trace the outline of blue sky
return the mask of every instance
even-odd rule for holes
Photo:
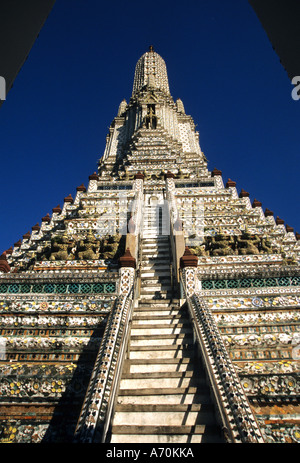
[[[77,185],[88,184],[88,176],[97,169],[97,162],[104,152],[106,134],[123,98],[130,99],[136,62],[151,44],[166,61],[171,93],[174,99],[181,98],[187,113],[192,116],[200,133],[200,144],[209,162],[209,171],[215,167],[223,171],[224,182],[229,178],[236,181],[239,192],[242,188],[250,193],[251,200],[256,199],[300,233],[298,197],[300,137],[299,132],[300,101],[293,100],[291,96],[292,86],[258,19],[247,0],[200,0],[139,2],[135,0],[129,1],[100,2],[96,0],[58,0],[15,81],[13,86],[0,110],[1,163],[0,242],[0,253],[16,242],[58,204],[63,205],[64,198],[70,194],[75,197]]]

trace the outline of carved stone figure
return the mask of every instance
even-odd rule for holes
[[[114,258],[116,254],[119,246],[119,243],[121,236],[119,235],[112,236],[106,235],[101,242],[100,257],[100,258],[105,259],[109,259]]]
[[[151,178],[151,174],[149,174],[145,171],[147,170],[145,170],[142,172],[144,176],[144,180],[150,180]]]
[[[177,172],[176,178],[182,179],[186,178],[190,178],[190,174],[188,173],[184,173],[180,167],[178,170],[178,174]]]
[[[100,242],[101,241],[97,240],[91,231],[89,231],[87,237],[83,240],[80,241],[78,245],[78,258],[81,260],[96,260],[99,258]]]
[[[145,125],[147,129],[156,129],[157,125],[157,117],[155,114],[155,105],[148,105],[148,108],[147,115],[145,118]]]
[[[200,256],[209,256],[209,251],[206,250],[206,247],[204,243],[198,246],[193,247],[195,248],[191,248],[191,250],[195,255]]]
[[[287,255],[281,247],[282,264],[283,265],[295,265],[297,264],[297,260],[295,255]]]
[[[54,237],[51,241],[51,247],[49,261],[65,260],[75,260],[75,244],[73,240],[65,233],[61,236]]]
[[[238,253],[241,255],[256,255],[260,254],[259,247],[260,249],[261,240],[259,236],[257,235],[251,234],[246,228],[239,237],[238,235],[237,237],[237,241]]]
[[[230,235],[226,235],[219,232],[216,235],[211,238],[209,246],[210,250],[210,255],[213,256],[219,256],[232,255],[236,254],[235,249],[235,241],[234,237]]]
[[[122,175],[122,180],[126,180],[125,181],[129,180],[133,180],[134,178],[134,174],[130,174],[128,168],[125,166],[124,170],[125,172],[123,176]]]
[[[261,253],[264,253],[269,254],[274,253],[274,249],[273,251],[272,246],[270,239],[267,237],[262,237],[261,240]]]

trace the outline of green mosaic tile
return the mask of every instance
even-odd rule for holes
[[[277,279],[279,287],[280,286],[289,286],[290,284],[290,279],[287,277],[281,277]]]
[[[299,275],[294,277],[288,277],[266,278],[255,278],[233,279],[211,280],[202,280],[202,289],[212,289],[235,288],[244,288],[257,287],[261,288],[264,287],[287,286],[300,286],[300,279]]]
[[[226,288],[226,280],[216,280],[215,282],[214,280],[214,285],[216,289]]]
[[[105,292],[110,293],[115,292],[116,288],[116,287],[115,283],[109,283],[105,284]]]
[[[13,285],[9,285],[8,290],[9,293],[13,293],[14,294],[19,292],[19,285],[17,284],[11,284]]]
[[[213,289],[214,287],[213,282],[208,280],[203,280],[202,283],[202,288],[205,289]]]
[[[36,293],[43,293],[44,291],[44,285],[40,284],[33,284],[31,290],[31,292]]]
[[[93,285],[93,292],[97,293],[101,293],[105,292],[105,287],[108,286],[101,283],[97,283]]]
[[[54,293],[55,291],[55,284],[46,284],[44,287],[44,292],[47,293]]]
[[[291,277],[291,285],[296,286],[300,285],[300,277],[298,276],[293,276],[295,277]]]
[[[235,288],[239,287],[239,283],[238,280],[231,279],[233,280],[227,280],[227,287],[230,288]]]
[[[255,287],[262,287],[266,284],[265,283],[263,279],[255,278],[256,279],[252,279],[252,286]]]
[[[6,284],[0,284],[0,293],[6,293],[8,290],[8,285]]]
[[[80,287],[81,291],[79,292],[84,293],[90,293],[92,288],[90,284],[81,284]]]
[[[251,280],[248,278],[243,279],[239,280],[239,286],[244,288],[247,287],[251,287]]]
[[[79,291],[79,284],[73,283],[74,284],[70,284],[68,289],[69,291],[67,292],[72,293],[78,293]]]
[[[30,290],[31,288],[29,284],[20,284],[19,287],[19,292],[22,293],[30,293]]]
[[[56,287],[56,293],[66,293],[67,291],[68,285],[66,284],[57,284]]]
[[[69,283],[71,284],[63,283],[54,283],[38,284],[40,283],[30,284],[26,283],[20,284],[16,283],[12,284],[0,284],[0,294],[8,293],[10,294],[27,293],[38,293],[42,294],[49,293],[63,294],[70,293],[70,294],[77,293],[81,293],[85,294],[94,292],[99,294],[104,293],[114,293],[116,290],[116,284],[112,282],[110,283],[102,283],[97,283],[92,284],[86,283]]]
[[[265,285],[269,287],[272,287],[277,285],[277,283],[276,278],[269,278],[265,279]]]

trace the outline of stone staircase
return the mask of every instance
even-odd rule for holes
[[[155,235],[148,227],[142,243],[142,259],[140,299],[133,315],[128,357],[125,361],[108,441],[112,443],[181,443],[204,442],[222,442],[204,373],[193,343],[192,329],[185,307],[180,307],[179,300],[173,298],[170,270],[169,236]]]

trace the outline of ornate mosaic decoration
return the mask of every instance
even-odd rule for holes
[[[146,207],[153,203],[160,233],[170,235],[172,284],[182,303],[188,305],[196,344],[204,360],[211,389],[217,392],[217,403],[230,442],[300,442],[299,365],[300,235],[256,199],[250,200],[250,194],[242,189],[239,193],[233,180],[224,181],[220,169],[208,170],[208,162],[201,148],[194,121],[185,111],[182,101],[171,97],[165,61],[151,47],[136,64],[132,94],[129,101],[123,100],[108,130],[105,149],[96,172],[89,176],[87,185],[77,186],[75,195],[65,196],[62,206],[58,205],[0,256],[0,442],[101,442],[103,430],[109,426],[118,377],[129,339],[131,314],[139,297],[140,266],[139,261]]]

